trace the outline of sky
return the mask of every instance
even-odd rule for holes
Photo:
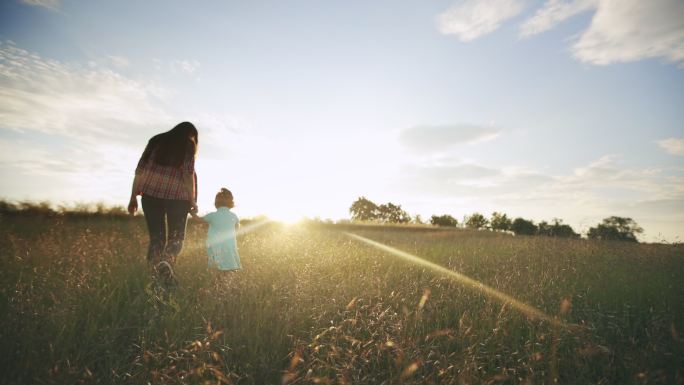
[[[459,219],[476,212],[501,212],[538,221],[559,218],[583,233],[609,215],[631,217],[645,229],[642,241],[682,242],[684,231],[684,4],[681,0],[578,0],[226,1],[125,1],[7,0],[0,5],[0,198],[13,201],[46,200],[59,204],[90,201],[126,206],[137,161],[149,138],[183,121],[192,121],[199,129],[198,177],[200,213],[213,210],[213,196],[223,186],[234,192],[238,216],[264,215],[290,221],[304,216],[337,219],[349,218],[349,205],[361,195],[379,204],[393,201],[412,215],[450,214]]]

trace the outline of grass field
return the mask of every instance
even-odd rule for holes
[[[400,384],[423,383],[452,384],[684,384],[684,250],[681,245],[650,245],[511,236],[489,232],[311,224],[291,226],[267,224],[238,238],[244,270],[223,275],[207,269],[203,243],[204,227],[191,221],[185,247],[176,265],[180,288],[168,293],[157,288],[145,263],[147,235],[141,218],[0,216],[0,384],[150,383],[155,384],[200,383],[269,384]],[[551,320],[532,318],[482,291],[481,287],[466,285],[448,275],[409,261],[348,236],[345,232],[363,236],[461,273],[546,313]]]

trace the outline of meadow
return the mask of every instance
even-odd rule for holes
[[[487,232],[391,226],[365,226],[306,223],[290,226],[270,222],[240,236],[239,244],[244,270],[234,273],[218,273],[206,268],[203,224],[190,221],[185,247],[176,264],[179,288],[163,291],[151,276],[145,261],[147,234],[141,217],[15,215],[0,215],[0,384],[17,384],[507,384],[684,384],[684,249],[682,245],[639,244],[517,236]],[[545,313],[549,319],[535,318],[473,286],[350,237],[349,232],[411,254],[481,282]]]

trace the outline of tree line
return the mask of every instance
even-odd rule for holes
[[[505,213],[495,212],[488,218],[477,212],[465,217],[462,224],[450,214],[432,215],[429,221],[425,221],[418,215],[412,217],[398,205],[391,202],[379,205],[362,196],[353,202],[349,210],[352,220],[383,223],[403,223],[426,224],[442,227],[460,227],[475,230],[485,230],[505,232],[511,232],[517,235],[534,235],[567,238],[580,238],[580,234],[575,231],[570,225],[563,223],[562,219],[554,218],[551,222],[543,221],[536,223],[531,220],[519,217],[513,218],[508,217]],[[594,227],[590,228],[586,234],[588,239],[615,240],[637,242],[637,235],[644,231],[632,218],[612,216],[605,219]]]
[[[35,216],[75,216],[73,217],[83,216],[130,217],[125,207],[121,206],[110,206],[102,202],[94,203],[85,203],[81,202],[70,205],[62,204],[55,207],[48,201],[35,202],[27,201],[17,202],[17,203],[4,200],[0,200],[0,215],[5,215],[10,216],[14,215]]]

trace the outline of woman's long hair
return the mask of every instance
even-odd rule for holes
[[[154,136],[149,142],[142,156],[143,161],[148,161],[154,152],[153,161],[157,164],[164,166],[180,167],[187,157],[196,155],[198,143],[198,132],[195,126],[189,122],[181,122],[172,129],[164,133]]]

